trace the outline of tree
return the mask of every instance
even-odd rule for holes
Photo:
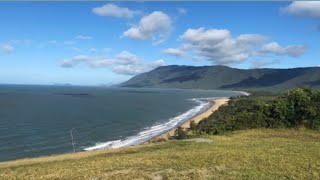
[[[184,131],[184,129],[180,126],[178,126],[178,127],[175,131],[174,137],[177,139],[186,139],[187,135],[186,131]]]
[[[193,119],[190,123],[190,129],[193,133],[194,132],[197,130],[197,125],[194,121]]]

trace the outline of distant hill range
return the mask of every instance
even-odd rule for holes
[[[133,77],[119,86],[124,87],[145,87],[168,88],[199,89],[221,89],[244,90],[262,90],[266,91],[275,90],[283,90],[298,87],[305,87],[320,88],[320,67],[295,68],[289,69],[239,69],[222,66],[204,66],[200,67],[171,65],[172,66],[163,66],[155,69],[149,72],[143,73]]]

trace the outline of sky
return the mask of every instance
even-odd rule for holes
[[[320,52],[319,48],[320,36],[320,2],[298,2],[0,2],[0,84],[44,84],[107,85],[122,82],[136,75],[164,65],[190,65],[194,66],[215,65],[225,65],[230,67],[246,69],[253,68],[279,68],[312,67],[320,65]]]

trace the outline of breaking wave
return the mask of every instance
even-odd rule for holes
[[[140,132],[136,135],[128,137],[124,139],[110,141],[106,142],[98,143],[96,145],[89,147],[85,148],[86,151],[99,149],[116,148],[141,144],[170,130],[178,126],[186,121],[203,112],[210,108],[213,102],[209,100],[215,98],[195,98],[190,100],[197,102],[198,105],[194,106],[193,108],[182,114],[173,118],[171,118],[165,123],[152,126]]]

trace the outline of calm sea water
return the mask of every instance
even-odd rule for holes
[[[213,97],[237,96],[240,92],[203,90],[182,90],[115,88],[93,87],[58,86],[0,85],[0,161],[11,160],[21,158],[72,152],[73,150],[71,142],[70,130],[72,129],[76,151],[89,150],[101,148],[113,148],[138,144],[144,142],[153,137],[173,127],[208,108],[211,104],[204,98]]]

